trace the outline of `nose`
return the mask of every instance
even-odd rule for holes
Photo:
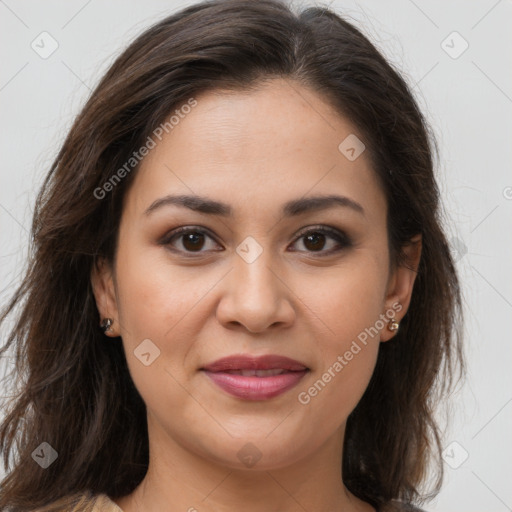
[[[252,333],[262,332],[270,328],[285,328],[292,325],[295,317],[295,311],[293,305],[294,294],[286,280],[279,275],[278,267],[267,255],[267,250],[263,252],[255,261],[250,263],[235,254],[233,263],[234,267],[223,281],[222,295],[217,307],[217,320],[227,328],[242,326]]]

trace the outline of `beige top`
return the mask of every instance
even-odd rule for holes
[[[121,508],[105,494],[99,494],[95,496],[93,512],[123,512]]]
[[[118,512],[124,512],[115,502],[110,499],[108,495],[102,493],[94,494],[89,491],[84,492],[79,492],[72,495],[68,495],[42,508],[38,508],[33,512]]]
[[[124,512],[108,495],[101,493],[95,493],[88,490],[66,495],[59,499],[45,506],[34,509],[33,512]]]

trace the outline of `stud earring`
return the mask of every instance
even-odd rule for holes
[[[392,318],[388,323],[388,329],[391,331],[397,331],[399,328],[399,322],[394,319],[396,318]]]
[[[100,326],[104,333],[111,331],[111,327],[113,323],[113,320],[110,318],[105,318],[103,319],[102,320]]]

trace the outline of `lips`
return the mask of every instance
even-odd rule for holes
[[[301,371],[307,369],[306,366],[297,361],[284,356],[274,355],[257,356],[241,355],[235,355],[223,358],[205,366],[202,369],[212,372],[217,372],[251,370],[272,370],[279,369],[291,371]]]
[[[295,386],[309,370],[306,366],[295,360],[283,356],[273,355],[268,355],[256,357],[247,355],[236,355],[220,359],[201,368],[207,377],[215,384],[229,394],[238,398],[248,400],[265,400],[281,394]]]
[[[251,376],[264,377],[277,375],[285,373],[289,371],[284,369],[274,369],[258,370],[248,369],[246,370],[225,370],[224,374],[227,373],[233,375]]]

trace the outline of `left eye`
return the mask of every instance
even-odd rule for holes
[[[346,234],[340,231],[329,228],[322,228],[314,228],[300,234],[296,241],[304,239],[303,244],[310,252],[332,253],[336,252],[351,245],[351,241]],[[321,250],[324,248],[326,239],[330,239],[335,241],[339,247],[337,249],[335,243],[333,248],[326,250]]]
[[[322,254],[336,252],[351,245],[350,239],[341,231],[323,227],[319,227],[303,232],[295,239],[295,243],[302,240],[307,252],[324,253]],[[207,232],[201,229],[187,228],[180,228],[172,232],[161,241],[163,245],[175,247],[179,252],[192,253],[197,253],[204,252],[205,242],[208,239],[216,244],[211,235]],[[325,250],[326,241],[330,240],[335,242],[333,248]],[[180,241],[181,247],[176,247],[175,242]],[[341,246],[336,249],[336,245]],[[209,249],[213,251],[219,249]],[[305,252],[300,250],[297,252]]]

